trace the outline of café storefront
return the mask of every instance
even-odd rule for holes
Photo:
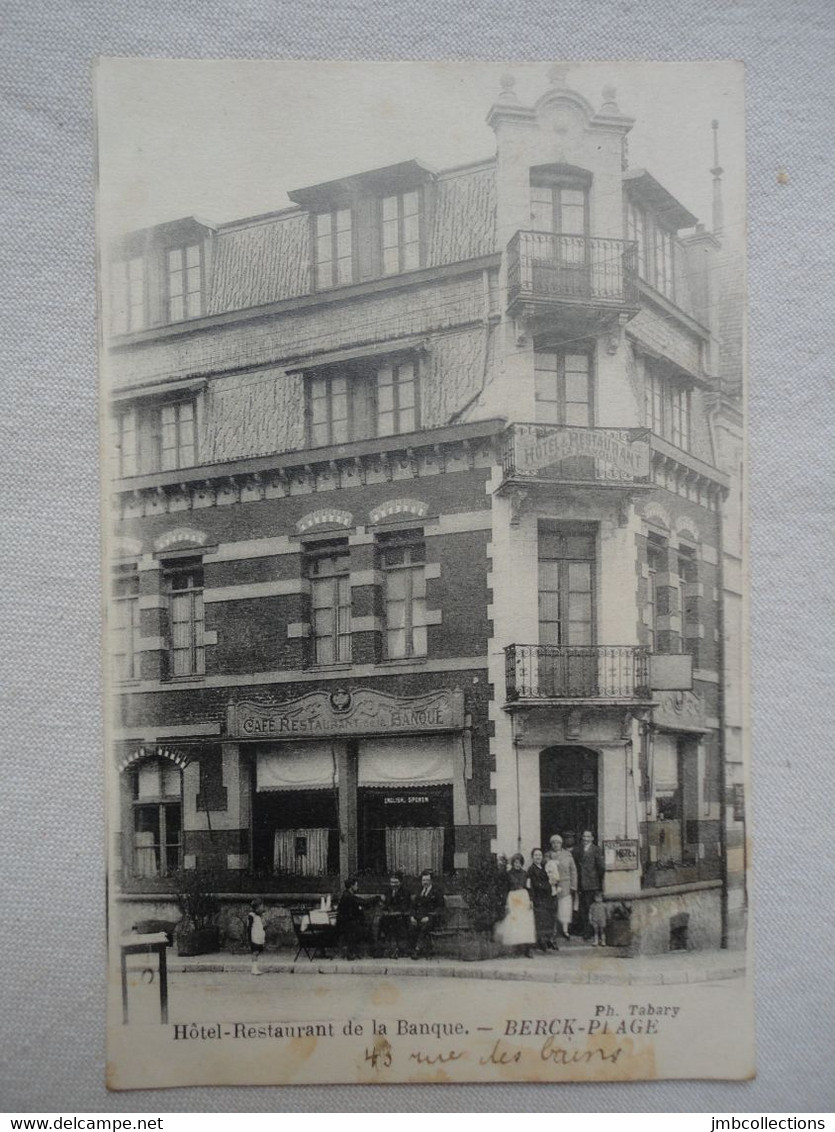
[[[395,696],[373,689],[318,691],[273,706],[244,701],[229,707],[227,725],[229,740],[237,740],[252,769],[252,859],[255,872],[296,883],[356,873],[377,878],[396,870],[414,876],[427,867],[438,873],[451,873],[454,867],[456,814],[466,813],[466,739],[463,692],[442,688],[415,697]]]

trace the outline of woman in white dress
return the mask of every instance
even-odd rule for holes
[[[507,874],[508,890],[505,918],[496,926],[496,939],[504,946],[513,949],[515,953],[530,957],[532,945],[536,942],[536,937],[533,910],[528,889],[528,875],[524,867],[524,858],[522,854],[516,854],[511,859],[511,867]]]

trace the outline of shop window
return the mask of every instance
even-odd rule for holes
[[[168,322],[175,322],[198,317],[204,313],[203,294],[204,287],[202,254],[200,244],[190,244],[186,246],[168,249],[166,256],[167,304]]]
[[[314,448],[378,436],[398,435],[416,430],[419,423],[418,375],[416,363],[409,358],[393,362],[358,362],[309,374],[306,383],[309,444]]]
[[[690,451],[692,438],[691,419],[691,391],[685,384],[674,379],[664,377],[648,362],[646,367],[645,388],[645,424],[653,432],[685,451]]]
[[[312,660],[315,665],[329,665],[351,661],[351,599],[349,569],[350,564],[347,542],[342,541],[318,545],[307,552],[307,572],[310,583]]]
[[[354,260],[352,215],[350,207],[316,214],[313,218],[313,232],[315,288],[321,290],[349,284],[354,281]]]
[[[314,877],[339,874],[339,843],[336,792],[329,790],[291,790],[256,793],[253,802],[253,841],[254,863],[257,872],[283,876]]]
[[[453,872],[454,847],[451,786],[420,787],[362,788],[358,792],[359,834],[359,862],[361,871],[382,876],[397,871],[415,878],[427,869],[437,874]]]
[[[416,269],[421,265],[420,202],[420,191],[414,190],[383,197],[381,201],[382,245],[382,274],[389,275]]]
[[[196,462],[195,406],[193,398],[150,405],[131,405],[117,414],[114,421],[113,442],[118,475],[127,476],[165,471],[194,466]]]
[[[591,355],[587,352],[570,352],[552,349],[537,349],[535,353],[535,384],[536,418],[537,423],[586,427],[593,425]]]
[[[389,660],[427,655],[425,551],[422,535],[413,530],[380,537],[379,546],[379,562],[384,575],[385,654]]]
[[[201,559],[182,559],[163,565],[168,609],[168,677],[180,677],[202,675],[205,671],[203,588],[203,572]]]
[[[168,876],[181,867],[182,835],[181,770],[169,759],[151,758],[140,763],[131,771],[133,835],[133,875],[147,878]]]
[[[126,259],[116,260],[112,265],[112,299],[113,303],[112,322],[112,332],[117,334],[143,330],[147,324],[146,303],[146,284],[145,261],[140,255]]]
[[[117,566],[113,581],[113,628],[112,651],[115,679],[122,681],[139,678],[139,604],[138,600],[139,580],[135,564]]]

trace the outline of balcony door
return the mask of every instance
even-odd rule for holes
[[[597,663],[594,624],[595,535],[591,527],[543,527],[539,529],[538,548],[539,632],[539,685],[542,697],[594,697],[597,693]]]
[[[534,231],[543,234],[534,262],[534,290],[570,297],[582,298],[588,296],[588,195],[585,187],[556,183],[533,183],[531,187],[531,223]]]

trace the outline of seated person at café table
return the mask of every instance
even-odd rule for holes
[[[438,925],[442,917],[445,906],[443,895],[434,885],[431,871],[425,870],[421,874],[421,886],[418,892],[414,895],[409,920],[409,942],[412,959],[417,959],[422,948],[424,948],[431,933]]]
[[[357,895],[358,881],[354,876],[345,881],[344,891],[338,903],[336,925],[342,955],[349,960],[358,959],[358,954],[365,931],[364,911],[362,903]]]
[[[407,939],[411,901],[408,893],[404,888],[400,874],[393,874],[390,878],[388,891],[382,896],[382,904],[377,933],[377,942],[380,953],[388,952],[391,958],[397,958],[401,950],[405,950]]]

